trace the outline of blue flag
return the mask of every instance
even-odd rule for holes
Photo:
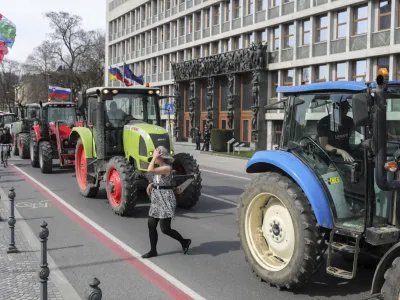
[[[138,76],[134,75],[127,65],[124,62],[124,81],[127,85],[132,84],[132,81],[134,81],[142,85],[144,84],[144,80],[142,75],[140,76]]]

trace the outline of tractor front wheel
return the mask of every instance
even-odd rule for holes
[[[114,212],[121,216],[131,215],[135,207],[138,197],[138,192],[137,183],[134,177],[134,170],[132,165],[123,156],[113,157],[108,163],[106,175],[106,189],[109,202]]]
[[[257,176],[251,180],[240,197],[240,204],[238,208],[239,238],[246,258],[256,275],[265,281],[280,288],[294,289],[305,283],[318,267],[321,253],[319,245],[320,236],[315,217],[308,200],[300,188],[288,178],[277,173],[265,173]]]
[[[20,158],[24,159],[29,158],[30,154],[30,135],[27,133],[20,133],[18,136],[17,141],[19,150],[19,154]]]
[[[30,138],[31,138],[30,145],[30,158],[32,167],[38,168],[39,166],[39,146],[37,141],[35,132],[33,131],[31,131]]]
[[[384,276],[385,281],[382,287],[381,293],[383,297],[383,299],[400,299],[400,258],[398,257],[393,261],[392,265],[386,272]]]
[[[99,189],[99,183],[97,186],[89,185],[87,181],[87,161],[84,149],[84,146],[81,140],[82,139],[78,139],[76,146],[75,157],[75,169],[77,181],[80,191],[80,192],[84,197],[91,198],[95,197]]]
[[[49,141],[41,141],[39,147],[39,165],[42,173],[52,173],[53,157],[52,151],[52,147]]]
[[[186,209],[191,208],[196,205],[200,198],[202,185],[201,184],[202,179],[201,178],[199,167],[196,160],[190,154],[184,153],[179,153],[174,156],[173,168],[177,173],[177,175],[184,175],[197,174],[197,178],[180,194],[175,194],[177,202],[177,206]],[[182,184],[185,181],[191,178],[178,177],[176,181],[178,185]]]

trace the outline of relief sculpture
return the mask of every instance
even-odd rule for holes
[[[252,108],[252,142],[257,143],[258,141],[258,126],[259,98],[259,71],[255,70],[253,71],[252,86],[252,96],[253,104],[251,108]]]
[[[178,137],[179,122],[179,118],[178,116],[180,108],[180,98],[179,87],[179,83],[175,83],[174,86],[174,97],[175,95],[174,101],[174,105],[175,109],[174,114],[175,125],[174,136],[177,137]]]
[[[209,77],[208,79],[208,83],[207,90],[208,90],[207,97],[208,102],[207,113],[207,126],[208,124],[210,131],[213,127],[213,113],[214,105],[213,101],[214,91],[214,79],[213,77]]]
[[[228,93],[227,97],[228,103],[227,102],[228,116],[228,127],[229,129],[233,129],[234,109],[234,77],[232,74],[228,74],[227,76],[228,80]]]
[[[189,91],[189,102],[189,117],[190,135],[193,139],[194,137],[194,127],[195,129],[194,122],[195,107],[195,103],[194,88],[195,82],[193,79],[191,82],[190,80]]]

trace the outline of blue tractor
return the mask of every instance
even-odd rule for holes
[[[363,257],[378,259],[370,293],[383,295],[385,299],[400,299],[400,174],[398,166],[400,158],[400,82],[388,82],[387,69],[380,69],[375,83],[354,82],[328,82],[297,86],[279,86],[277,91],[284,96],[282,100],[266,107],[276,110],[278,105],[284,106],[284,120],[280,144],[277,150],[256,152],[248,163],[246,173],[258,173],[244,189],[238,211],[239,234],[241,245],[247,260],[258,277],[274,286],[291,290],[302,286],[322,264],[324,255],[327,251],[326,271],[331,275],[349,280],[356,276],[358,261]],[[352,269],[344,270],[332,265],[332,252],[337,252],[353,261]]]

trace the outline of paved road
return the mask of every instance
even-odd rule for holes
[[[33,169],[27,161],[14,161],[16,168],[10,167],[7,171],[1,170],[0,187],[7,189],[12,185],[16,188],[18,210],[35,232],[44,218],[49,224],[50,231],[49,244],[49,253],[65,276],[80,295],[84,298],[88,280],[96,275],[102,282],[103,299],[191,299],[182,293],[200,299],[308,299],[312,297],[316,299],[366,299],[369,295],[369,289],[373,274],[372,270],[360,268],[357,279],[348,282],[328,276],[324,271],[317,273],[309,284],[295,293],[277,290],[264,283],[260,282],[253,276],[241,250],[237,234],[236,215],[238,196],[248,182],[249,175],[240,170],[232,171],[236,164],[247,164],[227,158],[223,164],[220,158],[196,154],[198,161],[202,163],[203,193],[201,200],[195,208],[189,211],[177,209],[177,218],[173,221],[173,226],[193,241],[190,252],[184,257],[180,252],[180,247],[174,240],[159,234],[158,257],[151,259],[150,268],[156,269],[158,273],[152,273],[148,266],[132,256],[149,251],[149,245],[146,219],[149,205],[145,200],[139,204],[135,215],[129,218],[119,217],[113,214],[103,190],[96,199],[87,199],[80,196],[73,172],[56,170],[52,175],[41,174],[38,169]],[[91,220],[99,225],[101,229],[90,227]],[[171,286],[164,278],[173,281],[178,290]],[[177,147],[176,152],[189,149]],[[54,194],[48,192],[46,187],[51,190]],[[23,172],[17,175],[13,171]],[[107,235],[100,231],[107,230]]]

